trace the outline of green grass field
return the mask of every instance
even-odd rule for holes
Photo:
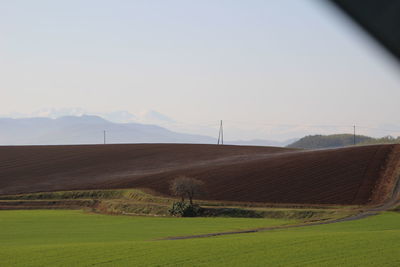
[[[265,232],[196,239],[168,241],[155,240],[163,237],[204,233],[251,228],[293,223],[294,221],[269,219],[221,218],[175,218],[114,216],[90,214],[79,211],[53,210],[30,210],[26,211],[0,211],[0,266],[87,266],[91,265],[110,266],[275,266],[283,265],[288,266],[310,265],[322,266],[400,266],[400,213],[390,212],[357,221],[292,229],[284,229]]]

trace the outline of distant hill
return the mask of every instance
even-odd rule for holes
[[[372,138],[364,141],[364,142],[358,144],[364,145],[381,144],[399,144],[400,142],[400,136],[396,138],[391,136],[384,136],[386,137],[378,138]]]
[[[291,144],[286,146],[290,148],[312,149],[335,148],[350,146],[354,145],[354,136],[351,134],[337,134],[333,135],[314,135],[306,136]],[[391,136],[387,136],[380,138],[375,138],[367,136],[360,135],[356,135],[356,145],[362,145],[385,144],[400,144],[400,136],[396,138]]]
[[[114,123],[97,116],[86,115],[80,116],[66,116],[55,119],[49,118],[22,118],[18,119],[8,118],[0,118],[0,145],[45,145],[68,144],[96,144],[103,143],[103,131],[106,130],[107,139],[107,143],[195,143],[212,144],[216,143],[216,139],[209,136],[189,134],[174,132],[159,126],[147,124],[135,123]]]
[[[314,135],[306,136],[295,142],[286,147],[293,148],[312,149],[335,148],[349,146],[354,144],[354,136],[351,134],[337,134],[333,135]],[[356,135],[356,144],[367,144],[372,143],[376,139],[371,137],[360,135]]]

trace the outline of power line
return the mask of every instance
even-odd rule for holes
[[[330,128],[336,128],[336,130],[342,129],[346,128],[347,129],[353,128],[352,130],[354,131],[354,125],[344,124],[340,125],[336,124],[293,124],[271,123],[267,123],[258,121],[252,121],[254,122],[249,121],[231,120],[224,120],[224,124],[233,125],[237,124],[241,126],[248,125],[246,126],[271,127],[276,127],[295,128],[299,127],[308,129],[319,128],[327,128],[327,130]],[[217,127],[221,128],[220,123],[204,123],[206,122],[196,124],[195,123],[174,122],[174,125],[186,126],[209,127],[215,128]],[[396,134],[400,133],[400,129],[386,129],[382,128],[357,125],[357,128],[368,129],[380,131],[390,133]]]

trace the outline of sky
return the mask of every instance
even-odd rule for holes
[[[94,114],[110,114],[119,110],[137,115],[146,111],[157,112],[167,118],[163,126],[176,130],[209,135],[217,134],[219,119],[224,121],[226,139],[262,139],[283,140],[307,134],[349,132],[356,123],[359,133],[380,136],[391,134],[400,135],[399,99],[400,95],[400,67],[382,48],[337,10],[325,1],[309,0],[294,1],[290,0],[204,0],[200,1],[176,0],[140,0],[130,1],[74,0],[62,1],[40,0],[0,0],[0,113],[3,117],[18,114],[35,114],[42,109],[79,110]]]

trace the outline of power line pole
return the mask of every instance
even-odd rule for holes
[[[218,145],[221,144],[223,145],[223,122],[221,119],[220,124],[218,139],[217,143]]]
[[[217,145],[221,144],[220,143],[221,129],[221,125],[219,128],[218,138]]]
[[[106,143],[106,132],[104,129],[103,134],[103,139],[105,145]]]
[[[224,138],[223,127],[223,123],[221,119],[221,143],[223,146],[224,142]]]
[[[355,146],[356,144],[356,125],[353,125],[353,142]]]

